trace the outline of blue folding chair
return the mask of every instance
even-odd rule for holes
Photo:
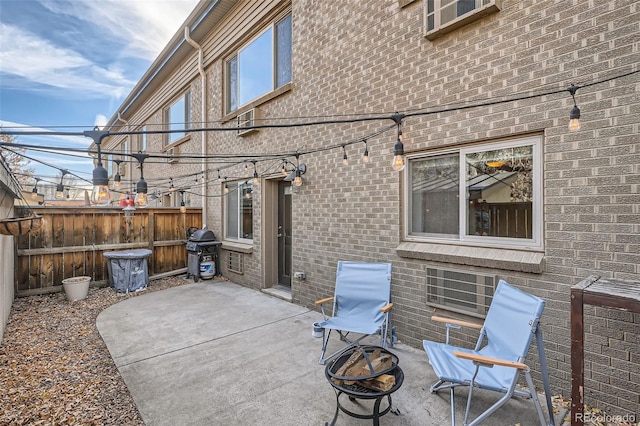
[[[320,305],[324,320],[314,325],[323,328],[323,341],[319,363],[322,364],[348,349],[358,345],[361,340],[370,335],[381,333],[381,346],[386,347],[388,338],[392,347],[395,337],[390,335],[390,312],[393,305],[390,301],[391,273],[391,263],[374,263],[339,261],[337,267],[335,291],[334,296],[316,301],[316,305]],[[337,331],[346,345],[334,353],[325,357],[326,350],[332,330]],[[325,305],[332,302],[332,317],[328,317],[325,311]],[[358,338],[351,340],[347,337],[350,332],[360,334]]]
[[[454,391],[456,387],[463,386],[468,388],[467,404],[464,419],[464,426],[474,426],[480,424],[515,395],[533,399],[541,426],[555,426],[546,362],[541,331],[539,323],[545,304],[542,299],[519,290],[500,279],[484,323],[480,328],[480,334],[475,349],[471,350],[449,345],[449,330],[472,324],[434,316],[433,320],[447,322],[447,334],[446,343],[438,343],[424,339],[423,344],[430,363],[439,379],[430,389],[433,394],[444,389],[450,389],[451,417],[453,426],[456,420]],[[529,367],[523,363],[535,334],[549,418],[547,423],[532,380]],[[469,415],[474,387],[505,394],[501,398],[469,423]],[[529,390],[516,389],[520,373],[524,374]]]

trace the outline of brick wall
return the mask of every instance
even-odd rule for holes
[[[502,10],[432,41],[424,39],[422,2],[375,1],[331,2],[292,1],[294,45],[292,90],[259,106],[264,117],[311,117],[319,120],[338,114],[365,114],[402,112],[458,106],[564,89],[573,83],[581,85],[637,70],[640,59],[640,13],[638,1],[530,0],[502,0]],[[637,136],[640,124],[640,78],[635,74],[579,89],[575,98],[582,112],[582,131],[570,134],[566,127],[573,102],[568,91],[482,107],[411,117],[403,123],[406,153],[529,134],[542,135],[544,144],[544,272],[540,274],[457,265],[471,271],[494,274],[548,301],[542,322],[553,390],[569,396],[570,382],[569,288],[591,274],[633,280],[640,276],[640,146]],[[232,133],[210,133],[207,140],[209,152],[238,154],[307,151],[333,146],[337,148],[300,157],[308,167],[304,185],[293,194],[293,271],[306,271],[307,280],[292,283],[293,302],[311,307],[316,299],[333,294],[337,260],[392,261],[395,320],[400,340],[418,348],[423,338],[443,339],[442,330],[428,321],[432,310],[426,304],[425,261],[398,256],[396,249],[402,238],[403,211],[401,175],[390,169],[395,132],[394,128],[367,141],[372,163],[361,163],[364,143],[346,146],[350,164],[343,166],[341,145],[394,124],[388,121],[263,130],[241,139]],[[640,350],[638,332],[639,316],[607,310],[587,311],[591,332],[585,337],[588,345],[586,402],[616,412],[640,413],[639,381],[634,369]],[[245,256],[244,275],[225,274],[232,280],[256,288],[263,288],[261,248],[262,199],[254,196],[254,244]],[[207,64],[209,122],[222,118],[222,62],[227,52],[221,52]],[[224,202],[220,184],[211,182],[207,191],[208,226],[221,234]],[[188,173],[199,165],[178,164],[162,171],[145,169],[146,173]],[[245,176],[242,166],[227,169],[224,162],[211,161],[210,170],[225,166],[225,176]],[[247,3],[253,8],[281,7],[283,2]],[[260,173],[273,166],[261,162]],[[199,142],[188,146],[199,153]]]

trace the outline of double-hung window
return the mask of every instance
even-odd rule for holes
[[[225,238],[228,240],[233,240],[244,243],[252,243],[253,237],[253,188],[252,183],[242,182],[230,182],[226,184],[225,193],[225,198],[226,202],[225,207]]]
[[[169,145],[185,136],[190,126],[190,117],[191,99],[190,92],[187,91],[173,101],[164,111],[164,124],[165,130],[170,130],[170,133],[165,134],[165,146]]]
[[[542,248],[542,141],[540,136],[528,137],[434,152],[408,157],[406,218],[407,222],[406,238],[413,241],[462,242],[470,245],[538,249]]]
[[[291,14],[275,22],[247,44],[226,60],[226,112],[230,113],[255,99],[272,91],[290,82],[292,77],[292,25]]]

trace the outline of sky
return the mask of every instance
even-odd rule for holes
[[[6,130],[81,132],[106,123],[116,112],[119,106],[197,4],[199,0],[0,0],[0,126]],[[93,164],[87,155],[73,156],[27,151],[27,155],[90,179]],[[71,136],[38,136],[18,135],[15,142],[50,147],[89,148],[91,138]],[[54,178],[60,175],[60,170],[33,161],[27,166],[34,168],[37,176]]]

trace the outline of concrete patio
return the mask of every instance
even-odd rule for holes
[[[97,325],[146,425],[322,425],[332,420],[336,406],[336,396],[325,376],[325,367],[317,363],[322,340],[312,337],[312,324],[321,319],[321,314],[278,298],[222,280],[215,280],[185,285],[128,299],[108,308],[98,316]],[[381,418],[380,425],[450,425],[449,395],[430,394],[429,387],[436,379],[423,351],[400,344],[390,350],[397,355],[405,376],[403,386],[392,395],[394,408],[401,414],[388,413]],[[538,425],[537,416],[531,401],[515,399],[484,423],[488,425]],[[352,418],[340,412],[336,425],[369,425],[371,421]],[[341,402],[354,411],[370,408],[367,400],[359,408],[341,397]],[[455,401],[461,405],[466,402],[466,391],[460,391]],[[556,413],[556,424],[561,425],[566,409]],[[337,349],[341,342],[332,336],[332,345]],[[458,423],[462,423],[463,408],[459,407]]]

